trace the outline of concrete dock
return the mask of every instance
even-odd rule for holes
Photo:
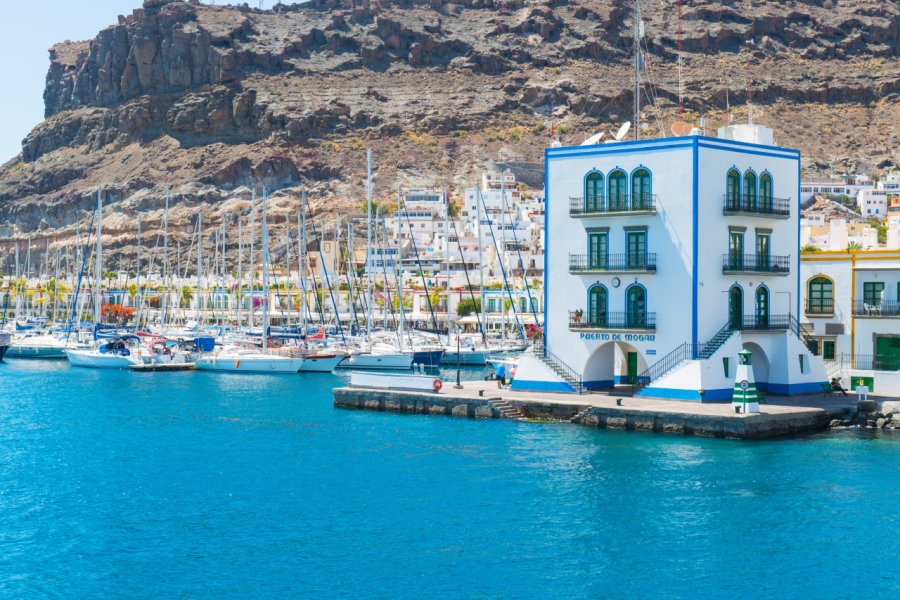
[[[760,405],[760,414],[735,414],[731,403],[702,403],[640,397],[622,397],[594,394],[570,394],[543,392],[516,392],[498,388],[494,382],[472,381],[463,383],[463,389],[456,389],[448,382],[440,393],[418,392],[352,387],[334,389],[334,407],[406,413],[437,414],[474,418],[513,418],[521,420],[542,420],[565,421],[591,427],[739,439],[760,439],[819,431],[827,428],[831,420],[843,418],[855,411],[856,398],[815,395],[783,397],[769,397],[767,403]]]

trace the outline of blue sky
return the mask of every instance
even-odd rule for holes
[[[43,120],[43,90],[49,62],[48,50],[53,44],[66,40],[84,40],[93,38],[98,31],[117,22],[117,15],[130,14],[133,9],[142,6],[142,0],[3,0],[0,21],[0,75],[4,84],[0,99],[0,165],[21,151],[21,141],[33,127]],[[227,4],[222,0],[218,0],[217,4]]]

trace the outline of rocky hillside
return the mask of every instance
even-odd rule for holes
[[[69,42],[52,47],[44,100],[47,118],[24,139],[21,154],[0,167],[0,252],[10,253],[11,241],[29,236],[65,244],[91,207],[93,189],[104,185],[107,206],[104,222],[113,261],[128,256],[138,213],[146,230],[160,224],[164,185],[173,191],[172,227],[185,233],[200,203],[212,225],[245,208],[250,186],[273,189],[276,216],[297,210],[297,189],[306,188],[323,221],[353,211],[362,201],[366,146],[375,150],[378,196],[391,198],[398,185],[435,185],[458,189],[474,181],[486,160],[539,164],[553,126],[567,144],[632,118],[632,0],[318,0],[266,10],[206,5],[193,1],[145,0],[143,6],[86,42]],[[758,120],[775,128],[779,143],[802,149],[808,171],[847,168],[873,171],[900,164],[900,5],[892,0],[683,0],[685,106],[690,121],[705,117],[710,128],[727,122],[729,112],[744,119],[749,88]],[[675,0],[642,0],[646,51],[644,136],[665,135],[676,116],[677,93]]]

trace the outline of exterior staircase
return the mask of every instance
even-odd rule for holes
[[[520,421],[525,421],[528,419],[521,410],[513,405],[507,400],[499,398],[491,399],[491,404],[500,412],[501,418],[510,419]]]
[[[696,358],[705,360],[710,358],[728,341],[735,331],[729,322],[706,343],[695,345],[687,342],[682,344],[669,353],[658,360],[646,370],[638,376],[634,389],[634,393],[643,389],[656,380],[667,374],[688,360]]]
[[[585,389],[583,385],[581,376],[579,374],[546,348],[542,340],[535,342],[534,349],[535,356],[554,371],[557,375],[574,388],[577,393],[584,393]]]
[[[572,423],[581,423],[583,419],[594,407],[589,405],[579,412],[569,420]]]

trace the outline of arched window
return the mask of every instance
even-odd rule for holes
[[[626,327],[633,328],[638,328],[646,326],[647,322],[647,293],[645,288],[638,284],[632,284],[626,291]]]
[[[748,209],[755,209],[758,205],[757,175],[752,170],[748,170],[744,175],[744,206]]]
[[[739,330],[743,327],[743,289],[738,285],[733,285],[729,292],[729,324],[732,329]]]
[[[519,309],[521,313],[529,312],[528,311],[527,302],[527,298],[525,297],[520,297],[519,302],[520,307]]]
[[[759,182],[760,194],[760,206],[763,211],[771,211],[773,208],[774,197],[773,199],[773,182],[771,174],[764,172],[760,177]]]
[[[736,169],[730,169],[727,174],[726,204],[729,209],[737,209],[740,205],[740,172]]]
[[[627,198],[627,175],[622,169],[616,169],[609,174],[609,211],[621,211],[626,208]]]
[[[608,304],[607,289],[602,285],[596,284],[589,289],[588,300],[588,323],[595,326],[605,326],[607,322],[608,310]]]
[[[755,314],[758,328],[764,329],[768,328],[769,322],[769,291],[767,287],[761,284],[756,291],[756,309]]]
[[[807,314],[831,315],[834,311],[834,282],[829,278],[821,275],[810,279],[808,283],[807,308]]]
[[[639,168],[632,173],[632,208],[636,210],[642,210],[650,207],[651,203],[651,173],[645,168]]]
[[[592,171],[585,178],[585,208],[586,212],[597,212],[602,210],[603,190],[603,176],[600,172]]]

